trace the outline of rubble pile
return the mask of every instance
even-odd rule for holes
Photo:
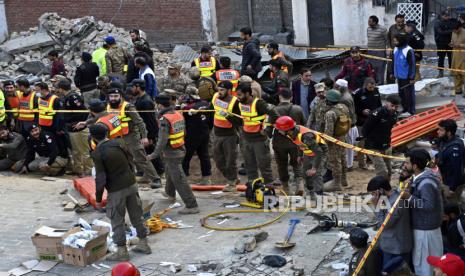
[[[47,58],[47,53],[55,48],[63,59],[68,72],[68,76],[73,77],[77,66],[81,63],[80,58],[81,52],[85,51],[91,53],[96,49],[102,46],[104,38],[110,35],[114,37],[120,47],[124,47],[132,51],[132,45],[128,31],[123,28],[119,28],[112,24],[97,20],[91,16],[73,19],[69,19],[61,17],[56,13],[45,13],[39,19],[39,26],[30,28],[28,31],[16,32],[11,33],[9,39],[0,45],[0,80],[13,78],[16,79],[25,75],[32,79],[32,75],[41,76],[48,74],[50,66],[50,62]],[[168,64],[174,59],[171,53],[163,53],[153,48],[154,54],[155,71],[162,75],[165,71]]]

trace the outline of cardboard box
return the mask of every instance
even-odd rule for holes
[[[79,266],[86,266],[93,263],[98,260],[102,258],[106,255],[107,251],[107,241],[108,229],[104,227],[93,227],[92,230],[98,231],[98,236],[92,240],[88,241],[84,248],[74,248],[67,246],[63,246],[63,257],[64,263]],[[63,237],[63,239],[74,233],[82,231],[80,227],[76,227],[69,230]]]
[[[63,262],[63,253],[62,236],[68,231],[64,229],[57,229],[44,226],[36,231],[31,238],[33,244],[36,248],[38,259],[59,262]]]

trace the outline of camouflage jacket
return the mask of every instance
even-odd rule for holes
[[[325,121],[324,122],[325,114],[329,108],[326,104],[326,101],[318,98],[315,106],[311,111],[306,126],[317,131],[324,131]]]
[[[118,47],[116,47],[108,50],[105,56],[106,63],[107,69],[107,74],[124,74],[124,66],[128,64],[129,60],[131,57],[126,49]]]
[[[184,94],[187,87],[191,82],[188,78],[182,75],[177,78],[174,79],[169,76],[165,76],[159,83],[159,91],[163,91],[166,89],[172,89],[178,92],[179,93]]]
[[[339,137],[335,137],[335,133],[336,125],[338,118],[338,113],[337,109],[343,114],[349,117],[350,115],[349,111],[346,105],[342,104],[343,103],[339,103],[334,106],[330,107],[330,109],[325,113],[324,120],[325,127],[324,128],[324,133],[335,138]]]

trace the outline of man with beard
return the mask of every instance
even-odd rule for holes
[[[168,74],[160,81],[159,86],[159,91],[163,91],[166,89],[172,89],[179,92],[180,93],[184,93],[187,87],[191,82],[185,75],[181,74],[181,68],[180,64],[173,63],[169,65],[168,66]]]
[[[250,84],[240,84],[237,90],[237,97],[240,102],[239,107],[240,111],[239,115],[243,117],[242,137],[243,141],[241,150],[244,158],[248,181],[252,182],[259,177],[259,170],[266,184],[272,183],[273,179],[271,167],[271,160],[269,138],[272,134],[272,126],[264,126],[264,122],[273,124],[279,116],[273,106],[268,104],[263,99],[254,98]]]
[[[227,180],[227,184],[223,190],[225,192],[231,192],[236,191],[236,184],[238,184],[237,155],[238,134],[237,127],[240,123],[240,119],[232,115],[233,113],[238,114],[240,113],[239,106],[239,102],[236,97],[231,95],[233,84],[227,80],[218,84],[218,91],[213,97],[212,103],[208,109],[215,109],[214,121],[214,125],[213,129],[215,137],[213,147],[213,157],[217,167]]]
[[[135,48],[136,48],[136,44],[138,44],[139,43],[142,47],[146,49],[148,55],[153,56],[153,52],[150,48],[150,46],[146,39],[143,38],[140,33],[140,30],[136,29],[134,29],[130,31],[130,34],[131,40]]]
[[[122,95],[122,90],[117,88],[109,90],[108,99],[107,112],[110,114],[118,114],[120,120],[122,124],[122,128],[123,138],[126,143],[134,158],[134,160],[137,170],[144,173],[143,177],[138,183],[143,183],[150,184],[153,189],[161,187],[161,180],[151,162],[147,161],[146,154],[144,148],[149,145],[149,141],[147,137],[147,131],[144,122],[137,112],[136,108],[131,104],[123,100]]]
[[[457,124],[453,119],[449,119],[439,122],[438,131],[438,136],[440,140],[438,158],[438,164],[443,182],[449,188],[449,193],[447,197],[458,203],[463,189],[465,157],[465,149],[463,140],[456,136]]]
[[[365,79],[367,77],[375,78],[376,76],[371,64],[361,55],[360,51],[360,47],[356,46],[350,47],[350,57],[345,60],[340,73],[336,76],[336,80],[340,79],[344,79],[348,81],[348,87],[352,92],[362,87]]]
[[[411,221],[413,232],[413,263],[416,275],[433,275],[433,269],[427,262],[427,256],[441,256],[443,253],[443,245],[441,229],[443,214],[443,203],[440,188],[440,179],[426,166],[431,160],[429,153],[423,149],[413,149],[407,154],[407,158],[404,165],[406,170],[413,174],[413,182],[409,190],[403,193],[403,198],[407,200],[408,206],[411,212]]]
[[[288,74],[292,74],[292,66],[293,66],[292,62],[289,62],[287,58],[282,51],[279,51],[279,46],[276,42],[272,42],[267,45],[267,49],[268,53],[271,57],[272,60],[278,59],[281,61],[282,65],[281,70]],[[274,72],[270,71],[270,79],[274,79]]]
[[[199,69],[201,78],[202,77],[210,77],[214,79],[215,79],[215,72],[220,69],[220,64],[216,59],[216,58],[212,56],[212,50],[210,46],[205,46],[201,48],[201,55],[193,61],[192,62],[191,66],[193,67],[197,67]]]
[[[128,68],[126,76],[126,82],[128,83],[132,82],[132,80],[140,78],[139,75],[139,67],[138,69],[134,61],[138,58],[144,58],[147,64],[151,70],[154,70],[153,54],[150,54],[151,50],[144,47],[144,46],[141,41],[136,41],[134,44],[135,53],[133,57],[129,60],[128,64]]]
[[[241,75],[245,75],[247,70],[253,70],[255,74],[252,78],[253,80],[257,77],[259,72],[262,70],[260,48],[260,41],[256,38],[252,37],[252,31],[250,27],[245,27],[240,30],[240,37],[244,40],[244,44],[242,50],[241,74]]]

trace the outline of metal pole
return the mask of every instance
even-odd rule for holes
[[[252,0],[248,0],[248,14],[249,26],[252,31],[253,32],[254,32],[253,21],[253,17],[252,4]]]

